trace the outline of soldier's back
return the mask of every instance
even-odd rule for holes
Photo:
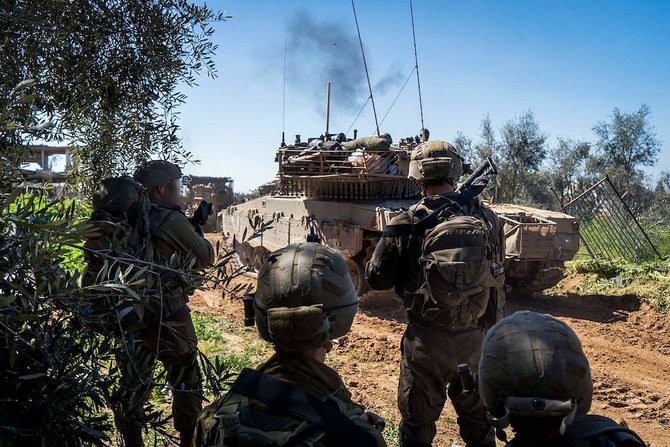
[[[234,383],[231,391],[204,409],[199,419],[196,437],[197,447],[224,446],[282,446],[290,442],[290,445],[325,447],[337,446],[343,444],[319,425],[289,413],[300,413],[304,408],[290,409],[282,408],[261,402],[238,391]],[[373,426],[363,409],[352,401],[338,374],[328,367],[302,355],[277,354],[259,368],[258,374],[263,374],[275,380],[275,389],[279,379],[285,383],[286,389],[281,391],[309,394],[344,416],[371,435],[377,446],[385,446],[380,430]],[[329,423],[326,417],[325,424]]]

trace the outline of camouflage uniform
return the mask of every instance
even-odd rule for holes
[[[486,418],[486,413],[476,397],[463,394],[461,382],[456,368],[458,364],[466,363],[474,367],[478,362],[485,333],[484,322],[475,322],[469,327],[450,327],[440,323],[440,308],[426,306],[425,295],[416,292],[422,287],[424,276],[419,260],[421,253],[421,239],[413,235],[400,237],[384,237],[380,240],[366,269],[366,278],[371,288],[381,290],[393,287],[401,298],[408,313],[408,325],[401,342],[402,359],[398,392],[398,404],[402,419],[400,427],[403,446],[430,445],[436,433],[435,423],[439,418],[448,395],[457,413],[461,436],[468,446],[487,445],[492,439],[491,428]],[[390,225],[415,223],[446,203],[446,198],[455,197],[455,193],[425,198],[416,206],[392,219]],[[493,226],[492,232],[500,251],[497,256],[501,264],[504,257],[502,228],[496,215],[479,201],[465,208],[468,214],[483,218]],[[499,296],[498,308],[504,307],[504,297]],[[486,312],[496,312],[491,308]]]
[[[384,423],[382,418],[366,411],[359,405],[355,404],[337,372],[308,354],[314,352],[325,353],[331,345],[331,339],[344,335],[349,331],[358,307],[358,298],[343,258],[332,249],[316,243],[303,243],[289,246],[274,253],[266,260],[260,270],[255,298],[256,306],[255,314],[257,328],[262,338],[274,344],[276,354],[254,372],[245,369],[231,386],[231,391],[204,409],[199,419],[196,434],[197,447],[244,446],[279,446],[283,445],[322,446],[348,445],[385,446],[381,431]],[[271,388],[257,386],[252,392],[245,392],[238,385],[245,372],[269,381]],[[274,402],[268,395],[273,393],[277,396]],[[309,405],[294,404],[301,400]]]
[[[384,236],[380,240],[366,268],[366,278],[371,289],[383,290],[393,287],[401,298],[408,313],[408,325],[401,342],[402,359],[398,389],[398,404],[401,415],[400,434],[402,446],[430,446],[436,434],[436,424],[448,396],[456,411],[461,436],[468,446],[494,446],[493,430],[487,420],[486,412],[476,396],[463,394],[457,364],[477,365],[487,322],[493,324],[504,313],[504,296],[501,290],[493,290],[484,316],[479,320],[464,322],[455,326],[448,323],[446,311],[427,300],[423,290],[424,272],[419,260],[421,256],[423,235],[411,235],[395,237]],[[447,142],[436,140],[422,143],[412,151],[409,178],[418,181],[437,180],[453,184],[463,173],[462,159],[453,146]],[[497,216],[476,198],[463,208],[464,213],[485,221],[495,244],[497,262],[502,265],[504,258],[504,234]],[[416,224],[455,197],[456,193],[424,197],[417,205],[390,220],[391,225]]]
[[[480,397],[488,412],[490,419],[504,440],[503,431],[510,424],[515,432],[515,438],[506,445],[510,447],[594,447],[598,446],[619,447],[641,447],[646,444],[637,434],[605,417],[588,414],[592,403],[593,387],[589,364],[578,337],[567,324],[551,316],[529,311],[519,311],[499,322],[489,330],[482,347],[482,356],[479,363],[478,388]]]
[[[375,427],[363,407],[354,403],[349,392],[336,371],[321,363],[300,353],[277,353],[267,362],[257,369],[311,393],[319,399],[330,403],[375,438],[378,446],[386,446],[379,429]],[[239,433],[227,438],[219,430],[217,426],[224,415],[235,414],[242,405],[246,411],[240,412],[239,424],[268,433],[273,432],[278,445],[282,445],[289,437],[305,431],[308,427],[304,422],[291,416],[273,413],[263,404],[249,399],[239,393],[231,392],[205,408],[199,420],[196,435],[196,447],[213,446],[232,446],[242,444],[233,440],[239,437]],[[327,434],[319,432],[314,435],[315,440],[306,445],[323,446],[337,446],[337,441]]]
[[[122,433],[129,433],[131,439],[137,439],[137,433],[142,424],[136,418],[137,403],[131,408],[130,398],[147,397],[146,377],[142,372],[150,369],[156,359],[163,363],[173,394],[172,409],[175,429],[188,439],[192,434],[202,407],[201,378],[197,361],[197,339],[188,304],[188,287],[177,274],[165,271],[161,276],[161,301],[150,300],[142,329],[124,339],[126,349],[117,359],[123,371],[122,387],[125,391],[120,407],[116,412],[117,425]],[[212,264],[214,255],[211,244],[195,232],[194,228],[177,206],[165,204],[151,197],[150,225],[152,241],[157,252],[157,261],[165,265],[174,254],[195,260],[194,268],[201,268]],[[167,162],[150,162],[142,166],[134,176],[150,190],[153,186],[168,183],[178,175]]]

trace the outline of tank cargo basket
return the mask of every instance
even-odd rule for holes
[[[499,214],[499,217],[504,225],[504,230],[506,238],[506,257],[512,256],[521,260],[544,259],[548,259],[554,249],[554,240],[556,236],[557,226],[555,222],[535,216],[530,216],[522,212],[515,214]]]
[[[415,197],[420,193],[415,183],[406,178],[408,167],[407,152],[403,150],[373,151],[363,150],[350,151],[340,150],[321,150],[309,149],[279,149],[277,159],[279,164],[277,188],[275,194],[289,197],[304,196],[313,198],[349,200],[388,199],[399,199]]]

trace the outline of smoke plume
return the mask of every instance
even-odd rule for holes
[[[287,83],[300,89],[303,94],[310,95],[317,110],[324,113],[325,86],[328,81],[332,81],[332,104],[348,112],[356,113],[369,95],[360,48],[353,21],[344,23],[329,21],[318,21],[306,11],[298,11],[289,20],[287,27],[287,48],[288,54]],[[371,79],[375,98],[401,83],[402,75],[398,67],[394,65],[385,71],[385,75],[379,80]],[[366,57],[370,68],[370,54],[366,51]]]

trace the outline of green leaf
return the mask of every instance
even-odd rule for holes
[[[18,297],[14,294],[6,296],[0,298],[0,308],[5,307],[14,302],[17,298]]]

